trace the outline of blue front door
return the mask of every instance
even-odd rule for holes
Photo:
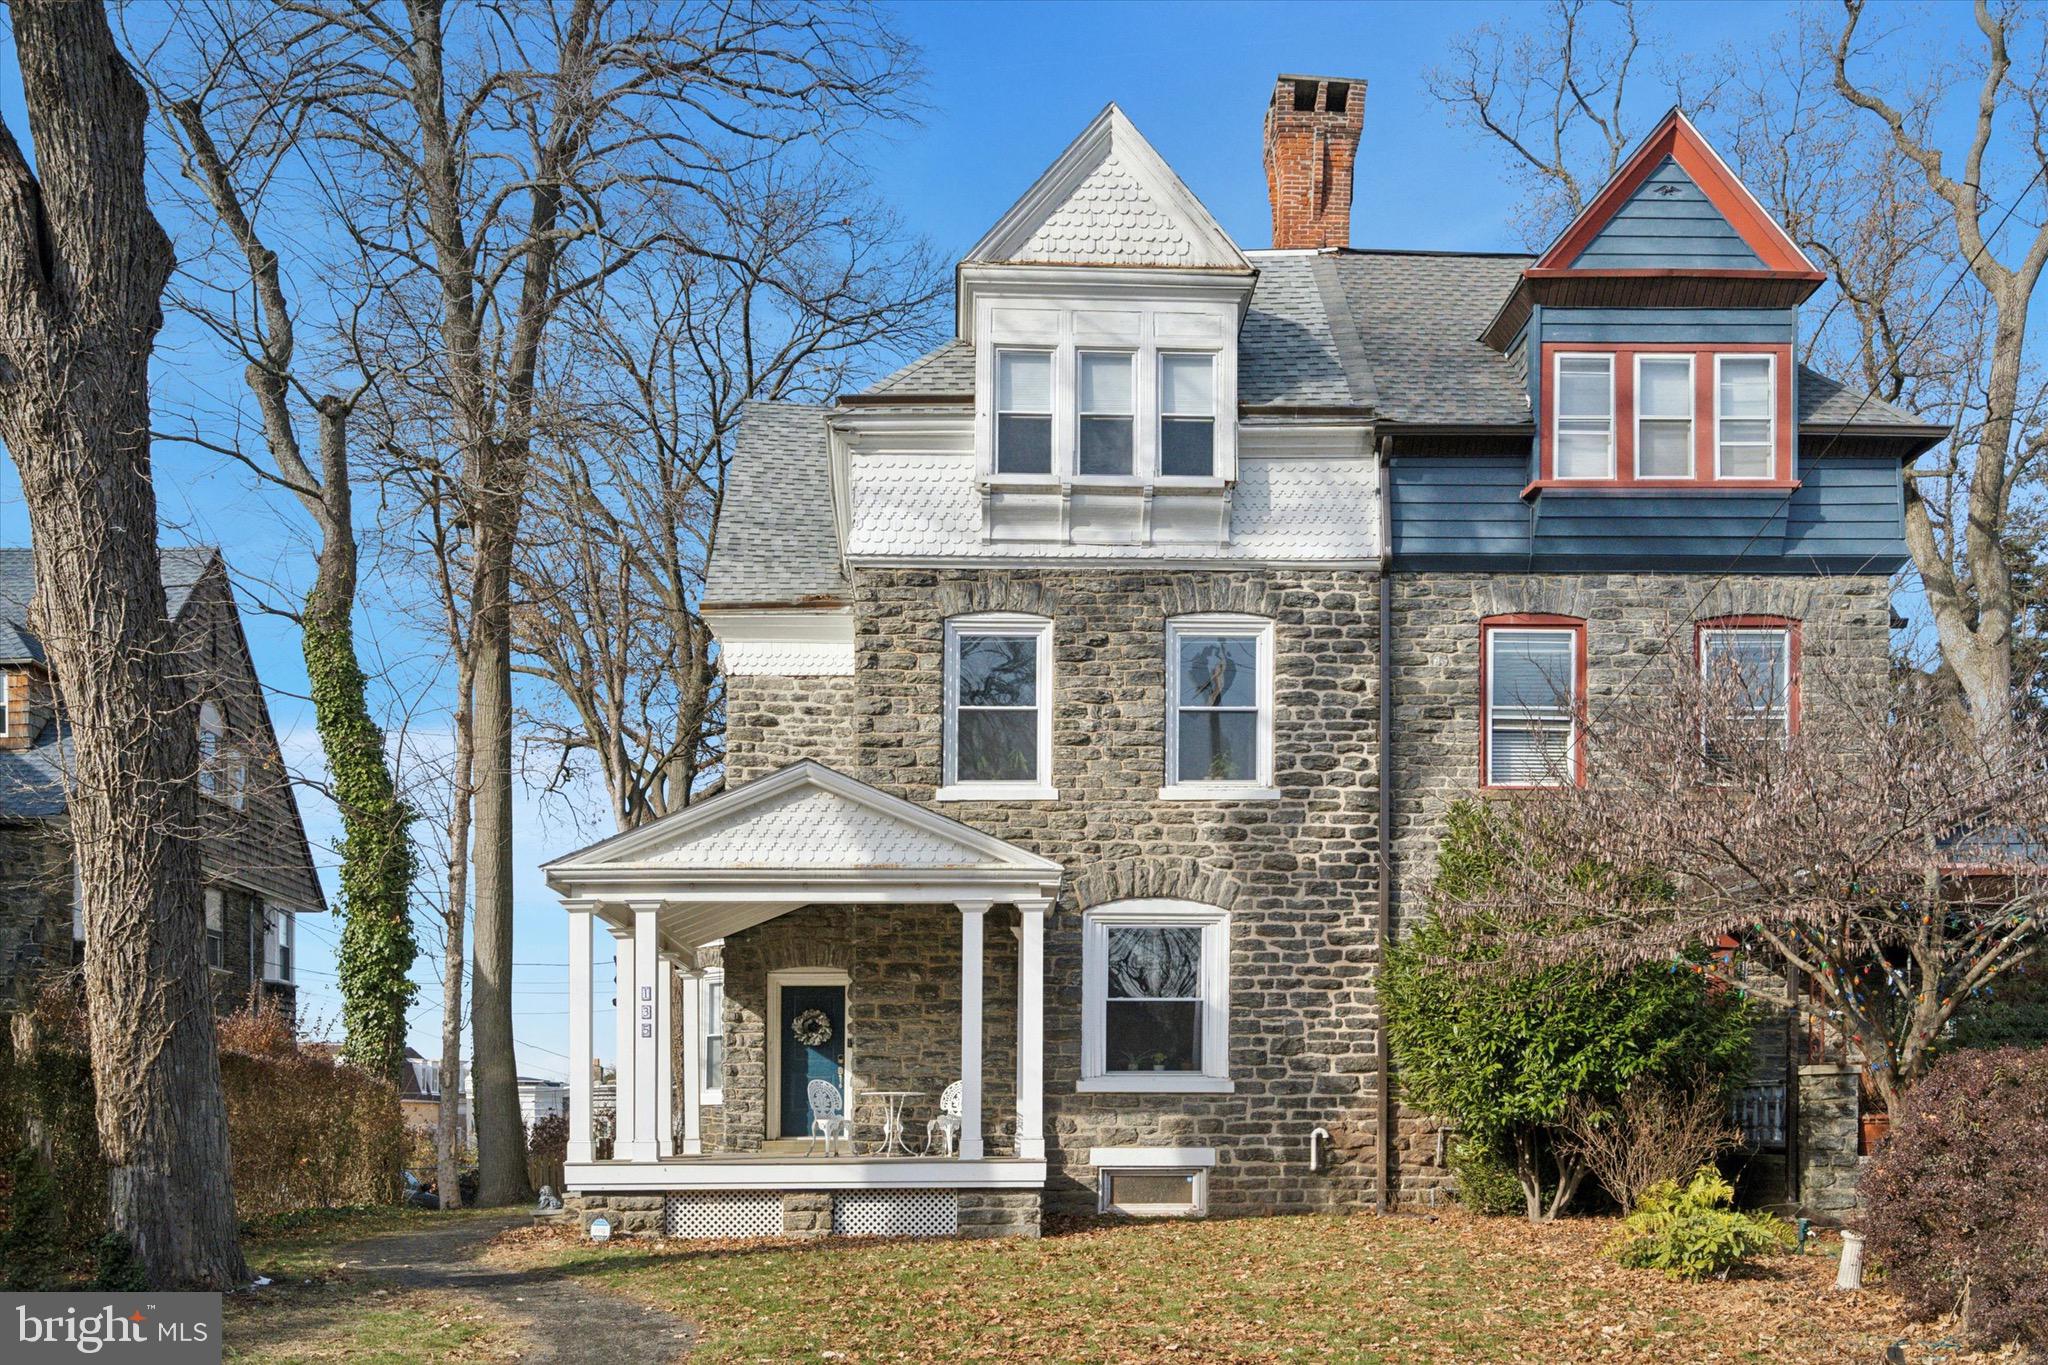
[[[813,1080],[826,1080],[841,1092],[842,1109],[845,1103],[845,986],[784,986],[781,991],[781,1137],[806,1137],[811,1133],[812,1112],[807,1091]]]

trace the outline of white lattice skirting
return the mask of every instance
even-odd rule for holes
[[[910,1190],[902,1191],[847,1191],[835,1195],[831,1227],[835,1235],[922,1237],[952,1236],[958,1233],[958,1209],[956,1193],[943,1190]]]
[[[783,1234],[783,1199],[778,1192],[691,1192],[665,1196],[663,1225],[666,1236],[681,1238],[712,1238],[725,1239],[777,1237]]]

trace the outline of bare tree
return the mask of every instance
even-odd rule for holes
[[[144,60],[144,70],[190,191],[189,214],[226,241],[227,250],[205,252],[178,298],[183,309],[243,362],[245,380],[262,425],[263,457],[209,434],[197,416],[184,438],[230,457],[291,495],[312,523],[315,575],[296,614],[332,796],[342,818],[340,892],[345,921],[338,964],[349,1059],[396,1083],[402,1070],[416,945],[408,903],[416,864],[407,828],[414,814],[400,798],[383,730],[372,713],[368,678],[356,645],[354,624],[360,569],[347,424],[364,388],[360,379],[344,393],[309,375],[283,259],[257,223],[274,199],[295,198],[302,189],[283,173],[300,151],[289,105],[278,102],[276,58],[283,35],[273,15],[254,7],[227,6],[215,11],[193,6],[177,14],[166,41]],[[172,35],[191,70],[172,84],[166,77]],[[318,376],[343,367],[315,358],[309,369]],[[313,431],[314,456],[306,458],[300,433]],[[217,139],[209,114],[228,140]]]
[[[739,2],[682,6],[642,0],[517,1],[457,11],[430,0],[286,0],[281,9],[296,25],[286,96],[332,170],[334,218],[371,263],[380,291],[360,338],[379,352],[370,368],[406,372],[403,385],[380,384],[370,397],[388,407],[389,451],[427,471],[419,483],[460,500],[447,525],[463,549],[466,689],[457,700],[457,727],[474,735],[469,891],[475,907],[472,1030],[482,1202],[513,1202],[527,1195],[511,1026],[512,761],[511,568],[524,522],[536,434],[550,407],[547,339],[566,299],[599,287],[670,230],[677,204],[713,201],[725,169],[759,162],[796,143],[827,144],[845,128],[895,111],[909,70],[905,47],[862,6]]]
[[[1443,907],[1446,917],[1500,926],[1537,960],[1596,956],[1618,967],[1665,961],[1745,990],[1744,958],[1791,964],[1811,989],[1794,997],[1812,1023],[1863,1058],[1870,1084],[1890,1103],[1920,1074],[1956,1010],[2040,949],[2048,889],[2048,751],[2031,731],[1986,742],[1929,705],[1924,678],[1908,674],[1895,692],[1846,665],[1843,653],[1807,640],[1797,732],[1790,734],[1781,686],[1736,669],[1707,671],[1694,666],[1689,642],[1673,638],[1620,699],[1585,718],[1589,781],[1540,789],[1513,803],[1510,869],[1493,886]],[[1689,963],[1683,953],[1704,943],[1712,956]]]
[[[1865,12],[1864,0],[1845,0],[1846,15],[1832,49],[1833,91],[1882,127],[1898,159],[1919,176],[1983,302],[1985,347],[1973,366],[1972,419],[1943,475],[1967,485],[1940,519],[1917,479],[1908,483],[1906,536],[1926,592],[1943,657],[1980,727],[2002,727],[2014,710],[2013,628],[2021,607],[2015,597],[2008,531],[2016,496],[2040,478],[2048,434],[2039,423],[2039,391],[2026,392],[2029,313],[2048,255],[2048,56],[2039,12],[1977,0],[1974,17],[1983,45],[1969,65],[1980,81],[1967,145],[1956,170],[1936,140],[1932,124],[1947,83],[1923,82],[1903,93],[1882,89],[1883,74],[1864,75],[1872,60],[1858,39]],[[2021,230],[2000,244],[2000,230],[2024,206]],[[1999,146],[2001,121],[2012,126],[2008,145]]]
[[[11,129],[0,129],[0,430],[19,470],[36,550],[35,622],[59,683],[72,743],[70,816],[84,904],[86,980],[97,1118],[114,1226],[130,1240],[152,1284],[222,1289],[247,1277],[238,1242],[206,965],[196,831],[198,746],[192,697],[173,645],[157,551],[147,372],[173,252],[147,201],[144,178],[145,95],[116,46],[101,6],[64,0],[17,0],[10,12],[36,160],[32,169]]]
[[[697,612],[736,425],[747,402],[827,399],[874,353],[915,354],[935,341],[946,279],[922,245],[910,243],[854,176],[830,163],[789,159],[732,175],[714,206],[616,276],[603,294],[568,300],[557,390],[558,421],[535,453],[532,516],[515,563],[517,668],[553,686],[531,715],[538,738],[559,754],[558,772],[589,758],[605,782],[616,827],[625,830],[685,806],[722,758],[722,690],[709,629]]]
[[[1634,141],[1627,105],[1630,77],[1637,76],[1643,42],[1635,0],[1548,0],[1540,27],[1515,33],[1491,22],[1451,41],[1450,60],[1426,73],[1430,92],[1454,119],[1475,129],[1507,150],[1513,174],[1526,190],[1520,229],[1527,245],[1541,247],[1558,235],[1615,172]]]

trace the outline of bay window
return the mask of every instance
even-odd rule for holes
[[[1615,476],[1613,356],[1607,355],[1560,354],[1557,358],[1554,390],[1555,422],[1555,472],[1558,479],[1606,479]]]
[[[1682,355],[1639,354],[1635,378],[1636,418],[1635,441],[1635,471],[1638,478],[1690,479],[1694,475],[1693,357]]]
[[[1218,1094],[1231,1089],[1228,1052],[1228,913],[1215,907],[1165,898],[1115,902],[1089,910],[1083,921],[1083,1091],[1144,1091]]]
[[[1564,617],[1508,617],[1482,623],[1483,711],[1482,732],[1484,786],[1523,787],[1570,784],[1580,777],[1578,722],[1583,699],[1584,624]]]
[[[1174,477],[1208,477],[1214,473],[1215,421],[1215,358],[1208,354],[1161,353],[1158,357],[1160,409],[1159,474]]]
[[[1231,615],[1177,617],[1167,624],[1167,785],[1162,797],[1199,799],[1271,794],[1273,763],[1273,623],[1265,618]]]
[[[1049,474],[1052,469],[1052,354],[1046,351],[1000,350],[996,356],[996,472],[1004,474]]]
[[[1078,357],[1077,405],[1078,409],[1077,468],[1080,475],[1103,476],[1130,476],[1133,471],[1133,356],[1125,353],[1081,352]]]
[[[990,614],[949,620],[945,634],[944,786],[939,799],[1053,799],[1058,794],[1051,789],[1051,621],[1037,617]]]
[[[1775,359],[1769,355],[1721,355],[1716,357],[1716,476],[1724,479],[1764,479],[1773,475],[1775,443]]]

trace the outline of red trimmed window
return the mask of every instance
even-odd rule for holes
[[[1659,345],[1586,346],[1547,342],[1543,348],[1545,412],[1537,487],[1697,488],[1702,487],[1793,488],[1793,423],[1789,345],[1753,344],[1710,347]]]
[[[1574,784],[1584,780],[1582,717],[1586,682],[1586,627],[1579,618],[1545,614],[1488,616],[1481,623],[1481,785],[1490,788],[1519,788]]]
[[[1722,745],[1754,739],[1782,744],[1799,728],[1801,630],[1799,621],[1787,617],[1743,615],[1706,619],[1696,625],[1696,654],[1703,679],[1717,700],[1725,700],[1728,714],[1716,719],[1726,730],[1717,730],[1712,720],[1705,738],[1710,758]]]

